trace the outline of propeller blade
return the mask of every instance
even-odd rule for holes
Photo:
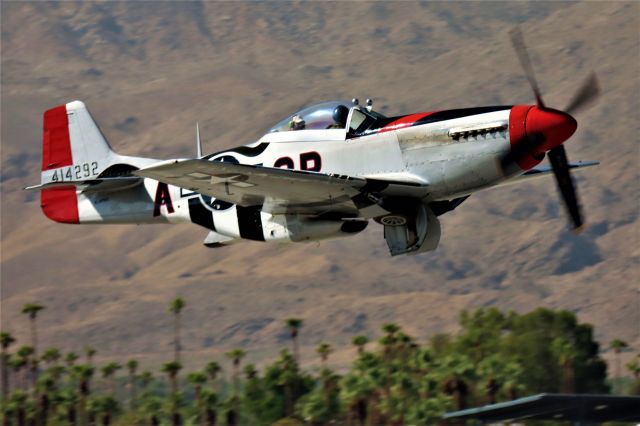
[[[575,112],[588,106],[597,99],[601,92],[599,82],[596,74],[593,71],[583,82],[565,109],[564,109],[567,113],[572,114]]]
[[[515,26],[509,33],[513,47],[519,59],[521,65],[523,69],[536,98],[537,106],[541,108],[545,107],[541,94],[527,50],[523,35],[519,26]]]
[[[583,224],[580,206],[578,202],[576,188],[570,173],[566,152],[563,146],[561,145],[554,148],[547,153],[559,190],[572,223],[574,232],[580,232]]]

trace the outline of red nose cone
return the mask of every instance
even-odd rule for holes
[[[533,107],[529,111],[526,118],[526,132],[529,137],[535,137],[535,135],[544,135],[544,142],[536,148],[534,152],[542,154],[561,144],[571,137],[577,128],[577,122],[572,116],[564,112],[547,108],[541,109],[537,107]]]

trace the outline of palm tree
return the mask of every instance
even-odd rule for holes
[[[469,390],[467,385],[465,381],[459,377],[453,376],[444,383],[443,390],[445,394],[449,395],[454,397],[457,410],[464,410],[466,407],[466,400]]]
[[[79,358],[77,354],[73,352],[70,352],[66,354],[64,360],[68,367],[73,367],[78,358]]]
[[[171,413],[171,422],[172,426],[182,426],[183,421],[182,420],[182,415],[180,412],[180,408],[183,402],[182,395],[180,393],[170,396],[169,401],[169,405]]]
[[[326,369],[326,362],[329,356],[333,351],[333,350],[330,344],[326,343],[322,343],[316,348],[316,352],[320,355],[323,367],[323,369]]]
[[[395,345],[397,341],[396,336],[387,334],[383,336],[379,339],[379,343],[382,347],[384,358],[387,363],[390,363],[393,357],[394,353]]]
[[[293,415],[295,399],[300,396],[297,391],[300,377],[298,365],[293,357],[287,349],[282,349],[280,353],[280,358],[275,362],[279,370],[276,380],[277,380],[277,385],[282,388],[285,404],[285,412],[287,416]]]
[[[380,344],[382,345],[385,358],[388,362],[395,354],[396,344],[398,341],[398,335],[400,328],[397,324],[393,323],[387,323],[382,326],[382,330],[386,333],[383,337],[379,339]]]
[[[37,378],[38,359],[37,350],[37,336],[36,319],[39,311],[45,309],[45,307],[36,303],[28,303],[23,306],[22,311],[23,314],[28,315],[30,322],[31,335],[33,351],[33,356],[31,359],[31,365],[32,381],[34,389],[35,389]]]
[[[59,380],[62,376],[67,370],[68,369],[64,366],[60,365],[54,365],[46,369],[45,371],[46,373],[51,375],[55,380]]]
[[[610,342],[609,347],[614,350],[615,356],[615,363],[616,367],[615,369],[616,387],[620,386],[619,385],[621,374],[621,366],[620,353],[629,346],[626,342],[620,339],[616,338]]]
[[[36,321],[37,315],[39,311],[40,311],[46,308],[42,305],[34,303],[29,303],[24,305],[21,312],[29,317],[30,321],[32,344],[35,353],[37,354],[37,344]]]
[[[479,362],[475,367],[476,372],[479,376],[483,386],[486,391],[487,401],[490,404],[496,404],[498,392],[503,388],[511,396],[520,386],[522,371],[520,364],[512,361],[500,353],[496,353],[486,357]]]
[[[203,405],[204,406],[206,425],[209,426],[215,426],[217,422],[217,395],[215,392],[204,389],[201,396]]]
[[[398,351],[402,361],[406,362],[412,351],[418,347],[418,346],[414,341],[412,337],[400,331],[396,336],[397,340]]]
[[[252,380],[256,378],[258,374],[258,370],[256,368],[254,364],[248,364],[244,367],[243,371],[247,380]]]
[[[86,361],[87,364],[92,365],[93,363],[93,359],[96,353],[97,352],[95,348],[91,346],[86,346],[84,350],[85,351]]]
[[[563,387],[562,391],[565,393],[574,393],[575,382],[574,375],[574,360],[578,354],[573,344],[568,339],[561,337],[553,339],[551,346],[551,350],[557,359],[562,369]]]
[[[29,358],[33,356],[34,352],[32,347],[30,346],[25,345],[20,347],[17,351],[17,355],[25,358]]]
[[[238,426],[238,406],[239,398],[234,395],[227,399],[224,404],[226,405],[225,421],[227,426]]]
[[[87,406],[88,420],[91,425],[99,424],[103,426],[109,426],[111,423],[115,415],[119,412],[120,408],[118,401],[112,396],[108,395],[106,396],[95,396],[89,400]]]
[[[17,425],[20,426],[26,425],[27,415],[27,411],[28,395],[25,391],[17,390],[12,393],[11,398],[11,402],[15,407],[15,416]]]
[[[393,335],[399,332],[400,328],[397,324],[393,323],[387,323],[382,326],[382,330],[387,334],[389,335]]]
[[[0,419],[2,419],[2,426],[8,426],[12,425],[12,421],[15,417],[15,411],[16,407],[11,401],[5,401],[0,406]]]
[[[29,373],[33,374],[32,366],[33,364],[32,359],[34,352],[32,347],[24,345],[20,347],[17,351],[17,355],[25,361],[23,368],[27,368],[24,371],[23,383],[26,385],[24,389],[27,389],[29,385]]]
[[[61,357],[61,353],[59,349],[54,347],[51,347],[46,350],[41,357],[42,361],[44,361],[48,366],[54,364],[54,365],[59,361]]]
[[[65,367],[61,365],[53,365],[45,370],[43,376],[45,376],[53,381],[53,385],[54,391],[51,396],[52,412],[55,412],[55,407],[59,401],[59,382],[63,375],[67,371]]]
[[[136,393],[136,371],[138,367],[138,360],[132,359],[127,362],[126,366],[128,370],[129,377],[130,395],[130,409],[133,409],[135,407]]]
[[[366,344],[369,342],[368,336],[360,335],[355,337],[354,337],[352,341],[353,345],[357,347],[357,350],[358,354],[362,354],[364,352]]]
[[[120,364],[115,362],[110,362],[101,368],[102,376],[105,379],[109,381],[110,385],[110,390],[112,395],[115,395],[116,386],[115,385],[115,373],[123,367]]]
[[[635,380],[640,380],[640,359],[635,359],[626,364],[627,369],[631,372]]]
[[[79,404],[79,400],[78,395],[75,390],[71,389],[63,389],[57,396],[57,401],[59,405],[63,410],[64,416],[65,416],[66,424],[75,426],[77,423],[77,408]]]
[[[171,361],[163,364],[161,371],[167,374],[171,382],[172,393],[171,396],[171,402],[172,420],[173,424],[180,424],[181,420],[180,416],[178,412],[178,374],[182,367],[180,363],[176,361]]]
[[[153,374],[149,371],[144,370],[138,377],[138,380],[137,380],[141,387],[142,391],[145,391],[153,379]]]
[[[76,378],[78,382],[79,406],[79,416],[83,425],[87,424],[87,402],[91,394],[90,383],[96,369],[90,365],[86,364],[84,365],[74,365],[72,369],[72,375]]]
[[[376,385],[375,381],[371,379],[370,375],[358,374],[352,372],[345,376],[342,380],[340,392],[341,397],[347,410],[347,425],[356,424],[360,426],[364,426],[367,422],[369,415],[369,403],[376,391]]]
[[[56,391],[56,379],[50,374],[44,374],[39,377],[37,385],[38,386],[39,404],[38,410],[41,424],[46,425],[49,414],[51,411],[52,394]]]
[[[112,420],[115,415],[119,410],[119,404],[117,400],[112,396],[108,395],[101,398],[100,405],[100,410],[102,413],[102,426],[109,426]]]
[[[180,315],[186,304],[183,298],[177,296],[170,304],[169,310],[174,316],[174,362],[180,362],[180,353],[181,349],[180,336]]]
[[[208,377],[212,384],[216,381],[218,374],[221,370],[221,366],[215,361],[211,361],[206,365],[205,370],[206,373]]]
[[[225,354],[228,358],[232,360],[234,373],[233,372],[234,382],[234,396],[237,396],[238,392],[239,369],[241,361],[246,355],[246,351],[239,349],[235,349],[230,351]]]
[[[178,393],[177,378],[179,372],[182,368],[182,365],[180,363],[173,361],[163,364],[161,371],[167,374],[171,382],[172,391],[173,395]]]
[[[101,395],[94,395],[86,401],[86,414],[88,425],[94,426],[100,424],[99,418],[103,411],[102,408],[102,399],[103,399]]]
[[[14,392],[20,388],[19,380],[20,376],[20,371],[28,364],[28,360],[18,355],[10,357],[8,361],[8,366],[12,369],[13,373]],[[24,385],[24,383],[21,384]]]
[[[7,400],[9,389],[8,369],[9,357],[8,350],[9,346],[15,342],[15,338],[11,334],[7,332],[0,332],[1,360],[1,369],[2,391],[1,401],[3,402]]]
[[[142,395],[141,402],[141,408],[143,412],[147,417],[149,425],[154,426],[160,426],[160,421],[158,417],[158,413],[160,413],[162,409],[162,399],[151,393],[147,393]]]
[[[506,389],[507,394],[510,400],[514,400],[517,399],[520,392],[525,389],[522,378],[524,371],[522,366],[519,362],[509,361],[504,367],[504,371],[505,379],[503,384],[503,388]]]
[[[194,386],[197,417],[197,422],[202,423],[203,418],[202,413],[203,409],[202,402],[202,389],[207,380],[207,374],[203,372],[191,372],[187,377],[187,381]]]
[[[298,337],[299,331],[303,324],[303,320],[298,318],[288,318],[286,321],[286,326],[289,328],[290,336],[292,340],[294,358],[297,364],[299,365],[300,358],[299,360]]]
[[[438,377],[442,383],[444,393],[454,398],[456,410],[461,410],[465,409],[467,404],[467,397],[469,393],[469,388],[468,383],[474,381],[475,369],[473,362],[468,356],[460,353],[454,353],[445,357],[438,361]]]

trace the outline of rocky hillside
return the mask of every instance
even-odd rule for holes
[[[485,3],[187,2],[129,3],[3,2],[1,68],[2,327],[26,339],[26,320],[18,314],[24,302],[38,301],[48,306],[40,321],[42,343],[79,351],[86,343],[97,347],[102,358],[124,360],[134,355],[153,365],[170,357],[171,324],[166,305],[177,294],[186,298],[184,345],[193,366],[238,345],[251,351],[250,360],[259,362],[273,357],[286,341],[283,319],[294,315],[305,319],[302,355],[309,365],[315,363],[314,345],[325,340],[340,348],[332,359],[337,365],[351,358],[350,338],[357,333],[375,336],[381,324],[393,320],[421,339],[440,331],[454,331],[460,309],[487,306],[526,311],[538,306],[569,309],[594,326],[602,343],[619,336],[640,349],[638,140],[640,100],[639,3]],[[243,244],[219,250],[206,249],[200,244],[207,231],[196,226],[66,226],[48,221],[39,210],[39,195],[20,188],[39,182],[42,111],[75,98],[86,102],[116,151],[126,154],[164,158],[194,154],[194,124],[198,120],[208,152],[251,142],[274,123],[303,105],[334,98],[373,97],[379,110],[389,114],[491,104],[533,103],[532,96],[508,41],[507,31],[517,22],[522,25],[547,104],[562,108],[590,70],[597,70],[604,92],[598,104],[577,116],[580,128],[567,146],[570,159],[597,159],[603,164],[576,177],[589,226],[581,236],[570,234],[552,179],[478,193],[443,219],[443,241],[436,253],[390,259],[380,228],[374,225],[355,238],[302,245]]]

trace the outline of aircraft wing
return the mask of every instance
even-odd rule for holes
[[[495,186],[496,187],[500,187],[531,180],[546,176],[553,175],[553,171],[550,165],[540,165],[532,169],[531,169],[520,175],[507,180]],[[577,161],[569,164],[569,169],[573,171],[578,171],[586,168],[595,166],[601,164],[596,161]]]
[[[271,213],[291,213],[310,214],[339,213],[347,216],[356,214],[364,208],[371,207],[375,202],[368,200],[366,194],[373,190],[388,187],[386,182],[362,178],[305,171],[221,162],[215,162],[199,159],[173,160],[138,170],[133,174],[157,180],[242,206],[262,206],[262,210]]]

